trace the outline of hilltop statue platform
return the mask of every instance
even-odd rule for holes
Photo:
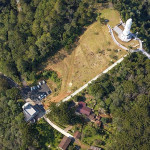
[[[113,29],[116,33],[117,34],[119,39],[124,42],[128,42],[132,40],[134,38],[132,33],[130,31],[132,23],[132,19],[131,18],[127,20],[126,23],[127,24],[123,24],[122,22],[118,25],[113,28]]]

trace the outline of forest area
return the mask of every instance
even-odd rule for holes
[[[150,100],[149,98],[150,94],[149,89],[150,91],[150,60],[145,57],[141,54],[137,53],[134,53],[127,57],[124,61],[111,71],[107,74],[105,74],[93,83],[88,87],[87,92],[93,96],[97,102],[98,108],[104,108],[107,113],[113,115],[112,122],[112,128],[113,126],[112,132],[107,140],[106,149],[110,150],[131,149],[141,150],[140,149],[148,150],[150,146],[150,132],[149,128],[150,124]]]
[[[67,51],[71,48],[77,37],[82,33],[83,27],[88,25],[95,20],[94,5],[96,1],[90,0],[27,0],[20,0],[20,4],[21,10],[18,12],[16,0],[2,0],[0,3],[0,71],[12,78],[17,82],[19,82],[21,74],[26,80],[34,80],[38,67],[41,62],[46,61],[46,58],[53,56],[61,47],[65,47]]]
[[[95,8],[96,3],[108,2],[104,0],[20,0],[21,11],[18,11],[16,0],[0,0],[0,72],[12,78],[15,82],[20,83],[21,76],[26,80],[35,80],[39,64],[46,61],[48,57],[51,57],[63,47],[69,54],[79,36],[83,33],[85,27],[89,25],[95,21],[97,16]],[[104,108],[108,114],[112,114],[113,118],[112,120],[113,131],[110,135],[106,136],[106,149],[111,150],[119,150],[123,149],[132,150],[149,150],[150,144],[150,131],[149,129],[150,123],[150,61],[146,57],[139,53],[133,53],[126,57],[122,63],[108,73],[104,75],[94,82],[88,87],[87,92],[95,98],[98,106]],[[62,137],[63,136],[51,127],[42,119],[38,122],[34,124],[27,124],[24,120],[24,116],[22,112],[22,106],[24,102],[21,98],[20,89],[10,86],[6,79],[0,75],[0,150],[20,150],[26,150],[24,149],[33,150],[47,150],[50,143],[52,149],[56,148]],[[150,53],[150,0],[109,0],[114,4],[114,8],[119,11],[124,22],[131,17],[133,20],[132,32],[138,32],[138,37],[144,41],[143,45],[145,50]],[[55,104],[52,105],[53,111],[50,117],[58,123],[60,118],[62,124],[69,124],[73,125],[83,121],[83,118],[76,117],[74,108],[70,110],[68,108],[68,104],[64,103],[57,110]],[[39,75],[46,78],[49,76],[60,85],[61,81],[55,72],[49,71]],[[92,136],[96,135],[98,132],[89,126],[85,128],[85,135],[89,136],[88,131],[93,129]],[[60,113],[64,114],[59,118]],[[85,142],[89,142],[85,137]]]

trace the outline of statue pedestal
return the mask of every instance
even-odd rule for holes
[[[128,41],[132,40],[132,35],[129,33],[127,36],[122,33],[123,34],[119,34],[118,36],[121,41],[126,42],[130,42]]]

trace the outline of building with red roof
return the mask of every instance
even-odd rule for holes
[[[78,105],[81,107],[85,107],[86,105],[86,103],[82,101],[78,102]]]
[[[91,109],[88,107],[82,107],[79,111],[79,113],[89,116],[91,112]]]
[[[66,150],[69,145],[71,141],[72,140],[68,137],[64,136],[64,137],[61,141],[58,147],[60,148],[58,149],[65,150]]]
[[[81,114],[83,114],[87,116],[89,116],[91,114],[92,110],[88,107],[87,108],[86,103],[82,102],[78,102],[77,112]]]

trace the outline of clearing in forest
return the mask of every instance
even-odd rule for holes
[[[66,51],[62,49],[62,50],[57,53],[53,58],[49,59],[45,68],[46,70],[51,69],[57,72],[59,76],[62,80],[62,84],[61,88],[57,94],[57,97],[55,92],[47,98],[44,102],[45,106],[48,106],[50,101],[53,102],[58,102],[67,96],[74,91],[82,86],[97,75],[99,74],[112,64],[112,63],[116,61],[127,53],[126,51],[119,48],[113,41],[109,33],[107,26],[100,23],[100,21],[97,21],[88,27],[84,33],[79,39],[77,46],[72,52],[70,55],[66,53]],[[101,11],[101,17],[105,17],[104,18],[109,20],[109,25],[114,26],[119,23],[120,19],[119,13],[116,11],[112,9],[105,9]],[[49,84],[50,88],[54,89],[53,88],[53,84]]]

